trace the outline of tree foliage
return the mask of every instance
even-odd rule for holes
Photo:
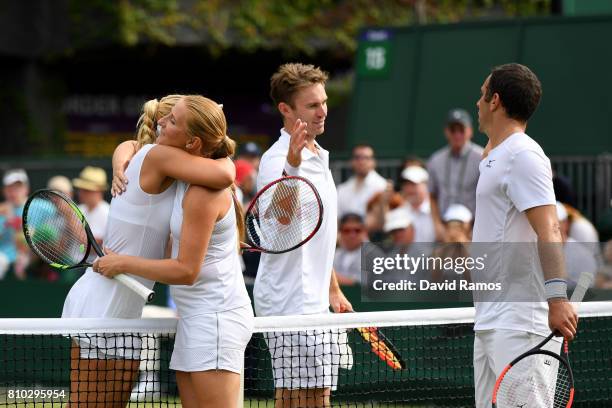
[[[200,44],[216,54],[231,47],[248,52],[264,49],[279,49],[288,54],[298,53],[313,54],[320,49],[330,49],[340,54],[350,54],[354,52],[358,33],[361,28],[369,26],[405,26],[428,23],[446,23],[485,18],[523,17],[549,14],[551,0],[117,0],[113,2],[98,0],[87,2],[71,0],[73,22],[86,24],[84,16],[105,16],[111,24],[102,24],[102,28],[89,37],[90,41],[111,39],[126,45],[135,45],[141,43],[157,43],[166,45],[185,44]]]

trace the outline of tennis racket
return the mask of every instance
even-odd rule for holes
[[[390,367],[394,370],[402,370],[406,368],[406,363],[402,360],[401,356],[391,341],[376,327],[363,327],[361,328],[356,328],[362,339],[368,344],[369,344],[373,353]]]
[[[573,402],[574,392],[574,380],[568,356],[568,343],[564,339],[560,355],[542,348],[556,335],[552,332],[548,337],[535,347],[521,355],[508,364],[497,379],[493,392],[492,403],[492,408],[509,408],[533,406],[547,408],[570,408]],[[591,274],[583,273],[580,278],[570,300],[572,303],[581,301],[590,285]]]
[[[95,240],[84,216],[75,203],[63,194],[52,190],[43,189],[37,191],[31,195],[24,206],[23,216],[23,231],[27,242],[33,252],[50,265],[59,269],[69,269],[93,266],[88,260],[92,247],[98,256],[104,256],[103,251]],[[149,302],[153,299],[154,293],[132,277],[122,274],[113,277]]]
[[[246,212],[245,221],[247,243],[240,243],[243,250],[277,254],[289,252],[303,245],[311,239],[320,228],[323,218],[323,205],[318,192],[313,184],[305,178],[294,176],[285,176],[268,184],[258,192],[251,202]]]

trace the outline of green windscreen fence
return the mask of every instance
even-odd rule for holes
[[[461,106],[470,112],[477,128],[477,110],[475,105],[479,97],[480,87],[493,66],[509,62],[517,62],[530,66],[543,83],[543,100],[529,124],[528,133],[538,141],[549,155],[593,155],[612,150],[612,76],[608,74],[612,61],[612,48],[608,45],[612,34],[612,16],[592,17],[560,17],[541,19],[424,26],[413,28],[365,30],[362,34],[356,62],[357,74],[349,124],[348,146],[360,141],[369,141],[381,157],[401,157],[412,153],[426,158],[436,149],[444,145],[443,124],[448,109]],[[484,145],[486,138],[476,130],[475,141]]]

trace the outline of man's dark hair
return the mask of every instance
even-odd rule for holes
[[[353,222],[358,223],[363,225],[364,224],[364,220],[362,216],[358,214],[354,213],[346,213],[340,218],[339,222],[339,226],[341,227],[345,224],[349,222]]]
[[[488,103],[496,92],[499,96],[503,107],[510,118],[526,123],[535,111],[540,101],[542,93],[541,83],[535,74],[527,67],[523,65],[515,63],[511,63],[494,67],[491,72],[487,90],[485,95],[485,99]]]

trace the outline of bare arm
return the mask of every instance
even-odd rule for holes
[[[178,258],[172,259],[152,260],[134,256],[118,255],[107,250],[107,255],[98,259],[94,265],[94,270],[108,277],[112,277],[119,273],[129,273],[167,284],[184,285],[193,285],[200,271],[200,267],[204,259],[213,229],[215,223],[219,213],[219,204],[222,191],[212,191],[202,187],[193,185],[189,188],[183,200],[183,218]],[[201,205],[204,201],[208,205]]]
[[[566,274],[563,250],[563,244],[555,206],[553,205],[545,205],[531,208],[525,211],[528,220],[538,237],[538,250],[542,269],[545,280],[559,279],[566,280]],[[567,339],[571,339],[575,336],[577,325],[577,314],[567,299],[566,294],[562,294],[559,296],[548,299],[549,309],[549,325],[551,330],[560,332]]]
[[[235,174],[235,167],[232,161],[228,158],[224,158],[213,160],[190,154],[180,149],[169,146],[158,145],[151,150],[147,156],[148,160],[152,160],[153,167],[164,176],[183,181],[190,184],[198,185],[208,187],[214,189],[223,189],[228,187],[234,182]]]
[[[137,142],[134,140],[129,140],[123,142],[117,146],[113,154],[112,159],[113,176],[112,178],[111,193],[113,197],[124,192],[128,181],[124,173],[131,159],[137,151]]]

